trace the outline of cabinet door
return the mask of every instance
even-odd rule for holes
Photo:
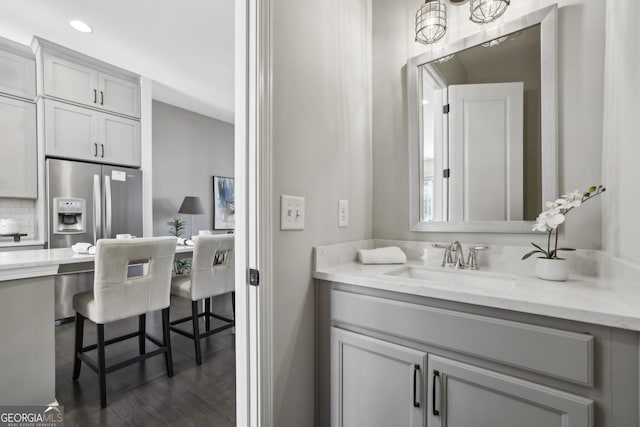
[[[64,59],[45,53],[44,58],[44,94],[50,96],[91,106],[98,106],[98,72],[92,68]]]
[[[138,81],[127,80],[119,77],[103,73],[99,73],[99,106],[106,110],[138,118],[140,117],[140,86]]]
[[[437,356],[429,355],[428,360],[428,384],[430,395],[427,412],[429,427],[514,427],[593,427],[593,401],[589,399],[492,371]]]
[[[331,410],[332,427],[370,427],[407,426],[416,427],[424,425],[423,377],[426,354],[420,351],[331,327],[331,336]]]
[[[100,132],[101,148],[101,161],[114,164],[139,167],[141,163],[140,128],[140,122],[138,121],[125,118],[104,113],[98,113],[101,117],[101,128]]]
[[[45,103],[45,147],[46,155],[75,159],[96,161],[100,160],[101,151],[99,135],[99,127],[100,113],[84,108],[52,100],[46,98]]]
[[[14,54],[8,52],[0,51],[0,92],[11,95],[34,100],[36,91],[35,60],[30,59]]]
[[[0,97],[0,197],[30,198],[37,199],[37,154],[36,131],[36,107],[34,103],[16,100],[10,98]]]

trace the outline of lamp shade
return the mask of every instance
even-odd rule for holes
[[[200,198],[195,196],[186,196],[183,201],[179,209],[178,213],[185,214],[203,214],[205,213],[203,205]]]

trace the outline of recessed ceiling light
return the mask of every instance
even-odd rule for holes
[[[69,25],[76,30],[83,33],[89,33],[93,32],[92,28],[84,22],[79,20],[73,20],[69,22]]]

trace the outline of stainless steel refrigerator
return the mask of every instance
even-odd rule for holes
[[[115,238],[116,234],[130,234],[138,237],[142,236],[142,171],[129,168],[57,159],[47,159],[48,243],[50,248],[70,248],[74,243],[87,242],[94,244],[99,238]],[[55,291],[56,295],[55,319],[64,319],[74,315],[72,304],[73,294],[93,288],[93,272],[91,268],[80,272],[75,271],[63,272],[56,277]]]

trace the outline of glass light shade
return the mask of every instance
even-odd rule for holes
[[[425,2],[416,13],[416,34],[415,41],[424,44],[431,44],[436,42],[442,38],[446,32],[447,23],[446,12],[446,6],[440,0],[425,0]]]
[[[480,24],[493,22],[505,12],[510,3],[510,0],[470,0],[470,20],[476,23],[480,23]]]

